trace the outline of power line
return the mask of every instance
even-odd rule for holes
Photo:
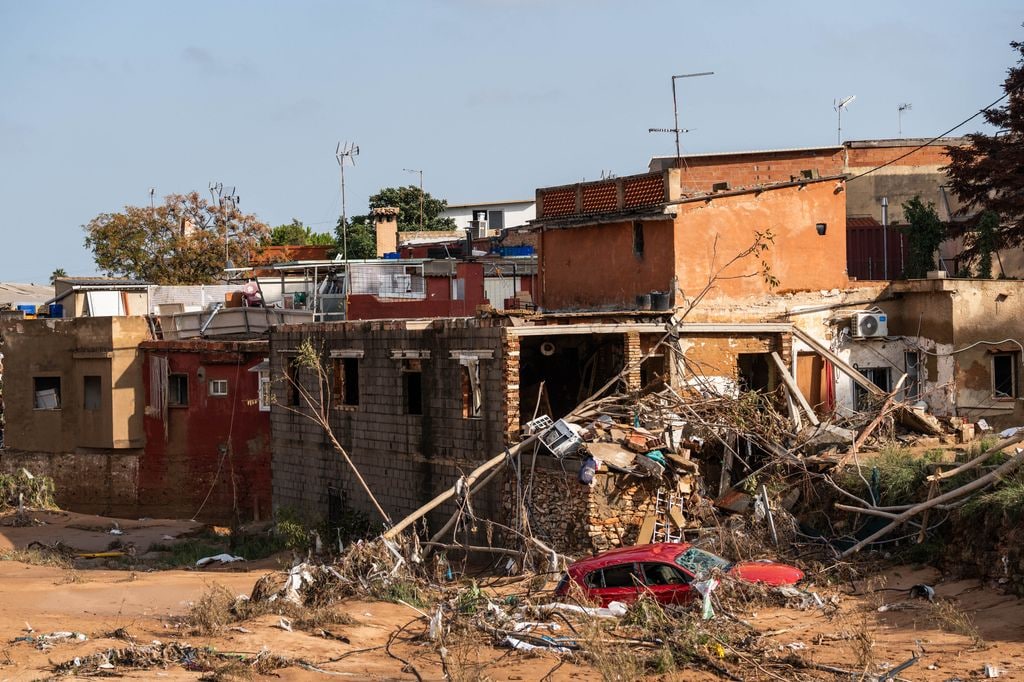
[[[847,183],[868,175],[899,161],[928,146],[951,133],[998,104],[1005,99],[1011,94],[1024,85],[1024,83],[1006,92],[1000,97],[989,105],[981,109],[968,118],[942,133],[902,155],[887,162],[850,178],[846,180]]]

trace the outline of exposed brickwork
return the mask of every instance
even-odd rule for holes
[[[511,410],[506,373],[513,372],[518,360],[505,355],[514,346],[506,342],[501,320],[451,319],[435,321],[424,329],[409,329],[403,321],[374,321],[280,327],[271,338],[275,401],[271,415],[273,439],[273,496],[275,508],[291,507],[314,519],[328,516],[330,490],[342,493],[347,504],[378,522],[379,516],[340,455],[331,448],[322,429],[307,418],[289,411],[290,390],[284,378],[290,358],[287,351],[296,349],[306,337],[325,353],[342,349],[363,351],[358,361],[359,406],[330,407],[330,422],[335,434],[392,520],[399,519],[454,483],[459,476],[504,449],[506,431],[518,418],[518,410]],[[483,407],[479,418],[464,418],[462,364],[450,355],[453,351],[491,350],[492,358],[478,360]],[[394,350],[429,351],[429,358],[422,358],[422,415],[407,414],[402,361],[391,357]],[[498,508],[500,487],[496,486],[472,501],[478,516],[492,518]],[[455,510],[453,505],[445,505],[430,518],[436,526]],[[299,379],[308,385],[314,381],[309,372],[302,372]]]
[[[531,531],[540,539],[568,554],[592,553],[634,543],[645,515],[654,510],[656,484],[640,479],[603,470],[598,472],[591,486],[580,484],[575,475],[580,464],[578,460],[559,461],[548,456],[540,456],[531,473],[523,466],[524,486],[528,483],[532,492],[529,502]],[[509,477],[504,490],[504,508],[510,519],[514,518],[516,491],[515,480]]]
[[[56,503],[62,508],[79,512],[126,518],[140,516],[137,496],[140,456],[137,451],[128,452],[86,453],[43,453],[5,449],[0,451],[0,472],[10,474],[24,468],[34,475],[48,476],[54,479]]]
[[[637,332],[628,332],[625,336],[625,363],[628,370],[625,378],[627,391],[636,391],[642,388],[641,383],[641,370],[640,359],[644,356],[641,347],[640,334]]]

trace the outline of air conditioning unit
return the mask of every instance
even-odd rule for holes
[[[488,224],[486,220],[472,220],[469,224],[474,238],[479,239],[488,237]]]
[[[869,338],[884,337],[888,336],[887,315],[883,313],[879,313],[857,312],[854,317],[851,331],[853,338]]]

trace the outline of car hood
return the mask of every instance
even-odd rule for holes
[[[729,570],[729,574],[749,582],[755,582],[775,586],[793,585],[804,578],[804,573],[798,568],[784,564],[771,561],[748,561],[735,563]]]

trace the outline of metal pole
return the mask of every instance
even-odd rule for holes
[[[412,169],[404,168],[403,171],[411,173],[415,173],[419,175],[420,203],[420,226],[421,232],[424,228],[425,223],[424,218],[424,202],[423,179],[423,170]]]
[[[671,77],[673,101],[674,125],[676,156],[676,168],[681,168],[680,128],[679,128],[677,98],[676,83],[676,79],[706,76],[715,74],[713,72],[702,72],[688,74],[674,75]]]
[[[889,280],[888,261],[888,238],[887,234],[888,226],[888,201],[887,197],[882,197],[881,202],[881,211],[883,234],[883,265],[884,279]]]

